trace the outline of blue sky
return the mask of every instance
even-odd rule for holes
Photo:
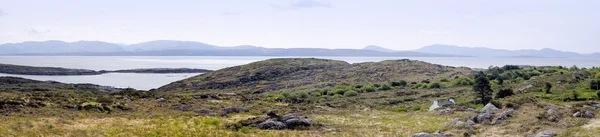
[[[93,40],[129,44],[154,40],[177,40],[196,41],[223,46],[250,45],[288,48],[297,47],[344,48],[361,48],[368,45],[375,45],[398,50],[410,50],[433,44],[441,44],[508,49],[535,49],[548,48],[585,53],[600,52],[600,0],[577,0],[573,1],[557,0],[432,0],[360,0],[177,0],[23,0],[0,0],[0,43],[9,43],[27,41],[58,40],[70,41]]]

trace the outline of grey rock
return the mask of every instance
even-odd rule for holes
[[[272,129],[279,130],[286,129],[287,127],[284,123],[279,121],[268,120],[264,122],[263,122],[259,124],[258,123],[258,128],[263,129]]]
[[[201,109],[193,111],[198,114],[206,114],[204,115],[209,114],[214,112],[214,111],[207,109]]]
[[[249,110],[245,108],[241,107],[226,107],[228,108],[223,108],[222,110],[225,114],[238,113],[245,112],[249,112]]]
[[[185,104],[181,104],[176,106],[175,107],[176,110],[185,111],[189,111],[190,110],[190,106]]]
[[[122,99],[126,102],[132,102],[132,100],[128,98],[127,98]]]
[[[434,137],[434,136],[428,133],[426,133],[422,132],[424,133],[419,133],[409,136],[412,137]]]
[[[476,115],[471,119],[471,120],[475,122],[476,123],[481,123],[485,121],[490,121],[491,123],[494,118],[494,115],[490,113],[480,113]]]
[[[162,98],[160,98],[155,100],[158,102],[166,102],[166,99]]]
[[[434,136],[439,137],[446,137],[443,132],[437,131],[431,134]]]
[[[551,108],[547,110],[547,114],[551,115],[555,115],[557,112],[557,110],[552,108]]]
[[[596,116],[594,114],[588,111],[587,111],[581,116],[584,118],[593,118]]]
[[[552,137],[556,135],[557,133],[554,132],[549,130],[545,130],[546,131],[539,132],[538,134],[531,136],[528,137]]]
[[[499,110],[497,107],[490,103],[486,104],[481,110],[483,112],[487,112],[489,113],[494,112]]]
[[[236,96],[238,94],[234,93],[225,93],[222,95],[231,96]]]
[[[454,128],[459,129],[466,128],[467,127],[467,123],[460,121],[458,121],[458,123],[457,121],[454,127]]]
[[[294,114],[287,114],[282,116],[279,118],[279,121],[286,121],[290,119],[297,119],[302,118]]]
[[[288,128],[305,127],[311,126],[311,122],[307,119],[301,118],[292,118],[294,119],[289,119],[285,121],[284,122]]]
[[[581,117],[582,116],[581,112],[577,111],[577,112],[573,114],[573,117]]]

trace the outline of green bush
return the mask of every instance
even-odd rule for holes
[[[571,96],[572,98],[571,99],[576,101],[579,100],[580,100],[581,94],[575,90],[573,92],[572,90]]]
[[[366,92],[376,92],[376,88],[373,86],[367,86],[363,88],[363,91]]]
[[[309,96],[308,92],[304,91],[300,91],[296,93],[296,97],[299,98],[304,99],[309,97]]]
[[[474,84],[474,81],[471,79],[470,78],[461,76],[461,77],[458,78],[453,81],[452,84],[456,86],[469,86]]]
[[[413,105],[412,107],[412,111],[417,111],[421,110],[421,106],[419,105]]]
[[[597,91],[596,94],[598,98],[599,100],[600,98],[600,91]]]
[[[440,78],[440,82],[448,82],[450,81],[446,78],[442,78],[441,80]]]
[[[596,80],[592,80],[590,83],[590,89],[595,90],[600,90],[600,80],[594,79]]]
[[[502,89],[496,94],[495,98],[502,98],[514,95],[514,93],[512,89],[508,88],[506,89]]]
[[[431,85],[429,85],[429,88],[432,89],[437,88],[438,89],[442,88],[442,85],[440,83],[434,82],[436,83],[431,83]]]
[[[600,72],[596,72],[595,77],[596,79],[600,79]]]
[[[357,96],[359,94],[355,91],[348,91],[344,93],[344,96],[347,97]]]
[[[397,112],[407,112],[409,111],[405,108],[403,107],[400,107],[396,108],[392,111]]]
[[[390,85],[386,84],[384,84],[380,86],[379,89],[380,90],[384,91],[385,90],[391,90],[392,89]]]

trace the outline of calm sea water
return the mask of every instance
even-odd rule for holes
[[[98,70],[113,70],[124,69],[147,68],[196,68],[216,70],[224,68],[272,58],[293,58],[291,57],[266,57],[260,56],[256,57],[218,56],[0,56],[0,63],[33,66],[76,68]],[[369,62],[399,59],[410,59],[451,66],[463,66],[475,68],[487,68],[488,66],[519,65],[552,66],[571,66],[576,65],[580,67],[587,67],[600,66],[600,59],[584,58],[486,58],[464,57],[315,57],[345,61],[350,63]],[[0,76],[14,76],[40,80],[51,80],[68,83],[88,83],[118,87],[130,87],[138,89],[148,89],[157,88],[163,85],[179,80],[194,76],[199,74],[143,74],[121,73],[113,73],[108,74],[89,76],[40,76],[18,75],[0,74]]]

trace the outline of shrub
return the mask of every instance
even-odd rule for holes
[[[115,101],[111,98],[106,96],[101,96],[96,98],[96,102],[103,104],[111,104]]]
[[[417,111],[421,110],[421,106],[419,105],[413,105],[412,110],[413,111]]]
[[[600,79],[600,72],[597,72],[595,75],[596,80],[597,79]]]
[[[402,107],[397,107],[399,108],[396,108],[392,111],[397,112],[408,112],[408,110],[407,109]]]
[[[497,93],[495,98],[502,98],[514,95],[514,93],[512,89],[508,88],[506,89],[502,89]]]
[[[376,88],[373,86],[367,86],[363,88],[363,91],[366,92],[376,92]]]
[[[440,82],[448,82],[450,81],[446,78],[442,78],[441,80],[440,78]]]
[[[434,83],[432,83],[429,87],[430,89],[437,88],[439,89],[442,88],[441,84],[436,82]]]
[[[428,80],[423,80],[420,82],[429,84],[431,82]]]
[[[400,81],[400,85],[404,87],[408,85],[408,82],[404,80],[400,80],[399,83]]]
[[[549,82],[546,82],[545,85],[544,92],[547,94],[549,94],[551,90],[552,86]]]
[[[379,90],[391,90],[391,86],[387,85],[388,84],[383,84],[383,86],[382,84],[380,88],[379,86]]]
[[[595,90],[600,90],[600,80],[594,79],[596,80],[592,80],[590,83],[590,89]]]
[[[484,73],[480,71],[475,77],[475,83],[472,90],[476,92],[478,98],[480,99],[481,103],[485,104],[489,102],[492,98],[492,94],[493,90],[491,88],[489,84],[489,81]]]
[[[296,97],[299,98],[304,99],[309,97],[309,96],[308,92],[304,91],[300,91],[296,93]]]
[[[580,93],[575,90],[573,92],[572,90],[571,96],[572,98],[570,99],[577,101],[578,99],[579,101],[581,96]]]
[[[339,94],[336,94],[331,98],[336,99],[343,98],[343,96]]]
[[[389,82],[392,84],[390,85],[396,87],[400,86],[400,83],[398,82],[393,81],[395,82]]]
[[[359,94],[355,91],[348,91],[344,93],[344,96],[347,97],[357,96]]]
[[[598,97],[599,100],[600,98],[600,91],[597,91],[596,94]]]
[[[466,77],[462,77],[462,76],[454,80],[452,84],[456,86],[469,86],[473,84],[474,83],[472,79]]]

